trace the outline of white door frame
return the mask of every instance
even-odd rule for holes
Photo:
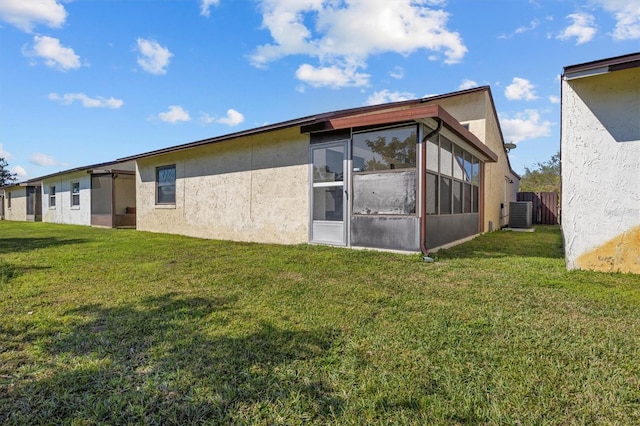
[[[310,241],[316,243],[345,246],[349,245],[350,190],[350,172],[349,174],[350,145],[349,140],[341,140],[330,142],[310,145]],[[343,157],[342,160],[342,181],[328,181],[314,182],[314,155],[316,151],[326,150],[331,148],[342,148]],[[314,191],[321,188],[337,190],[342,190],[342,220],[322,220],[314,219],[315,202]]]

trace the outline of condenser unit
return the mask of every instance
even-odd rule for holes
[[[512,228],[531,228],[532,224],[533,203],[530,201],[518,201],[516,202],[510,202],[509,209],[509,226]]]

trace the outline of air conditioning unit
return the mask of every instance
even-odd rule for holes
[[[509,226],[512,228],[531,228],[532,224],[533,203],[530,201],[519,201],[517,202],[510,202],[509,209]]]

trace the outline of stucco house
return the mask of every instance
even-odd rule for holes
[[[562,79],[561,146],[562,192],[562,226],[565,243],[566,262],[569,269],[586,269],[640,273],[640,52],[565,67]]]
[[[516,199],[519,177],[511,170],[489,86],[439,96],[319,114],[123,158],[118,161],[136,161],[136,188],[137,230],[174,233],[207,238],[286,244],[313,243],[426,252],[507,225],[509,202]]]
[[[0,188],[3,194],[2,199],[2,219],[12,221],[42,221],[42,215],[41,181],[35,179],[29,181],[13,184]]]
[[[42,218],[44,222],[112,227],[135,227],[135,162],[126,162],[114,161],[81,167],[63,171],[45,176],[39,178],[42,189]]]

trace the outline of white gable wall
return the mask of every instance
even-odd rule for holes
[[[571,80],[562,82],[562,129],[561,146],[562,168],[562,221],[568,269],[587,269],[640,272],[640,67]]]
[[[42,181],[42,198],[43,222],[49,222],[65,224],[91,225],[91,186],[90,175],[85,171],[79,171],[56,176]],[[79,182],[80,186],[80,204],[77,206],[71,206],[71,186],[72,182]],[[56,203],[54,207],[49,206],[49,194],[50,189],[54,184],[56,188]]]

